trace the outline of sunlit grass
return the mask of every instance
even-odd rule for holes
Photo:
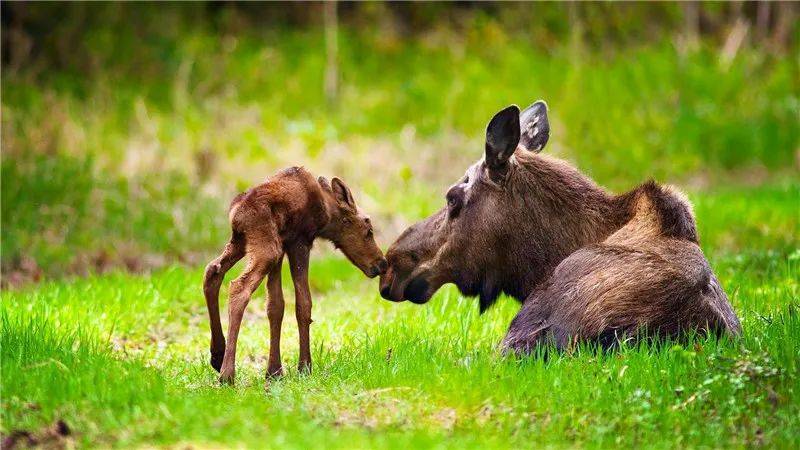
[[[266,386],[264,377],[268,345],[263,288],[255,295],[246,316],[241,339],[236,387],[220,387],[207,361],[208,332],[200,287],[201,271],[172,268],[145,277],[120,274],[51,283],[3,294],[2,317],[3,430],[40,428],[61,417],[75,429],[80,443],[128,445],[147,442],[161,444],[181,442],[257,445],[360,447],[387,446],[393,447],[450,445],[509,447],[524,445],[652,445],[755,445],[790,446],[798,440],[798,352],[800,348],[798,261],[796,255],[766,266],[757,259],[736,258],[717,261],[721,279],[743,321],[744,338],[734,341],[698,338],[688,345],[639,346],[606,355],[587,348],[559,357],[516,360],[499,356],[496,347],[518,306],[507,298],[481,317],[474,300],[463,298],[448,287],[427,305],[394,304],[378,299],[375,286],[342,260],[325,258],[312,265],[312,278],[342,280],[316,289],[312,339],[315,367],[311,376],[296,373],[297,340],[290,300],[284,329],[284,361],[289,375]],[[757,271],[744,270],[755,263]]]

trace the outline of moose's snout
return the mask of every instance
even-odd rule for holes
[[[399,302],[404,301],[398,293],[397,297],[393,297],[393,289],[395,281],[395,277],[392,270],[391,271],[388,267],[387,270],[381,274],[379,288],[381,297],[387,300],[394,302]]]
[[[371,278],[384,274],[388,268],[388,264],[385,258],[382,258],[370,266],[368,276]]]

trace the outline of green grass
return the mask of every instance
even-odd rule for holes
[[[366,448],[570,446],[737,447],[761,445],[789,448],[800,443],[800,252],[797,241],[796,184],[694,197],[704,246],[743,323],[744,336],[736,341],[696,338],[689,345],[639,346],[604,355],[587,349],[548,360],[534,357],[518,360],[499,356],[496,347],[519,304],[507,298],[481,317],[475,300],[462,298],[453,288],[444,289],[428,305],[392,304],[378,298],[376,286],[338,256],[323,256],[313,260],[311,278],[315,304],[312,336],[314,371],[310,376],[297,374],[297,331],[289,301],[284,330],[284,361],[289,375],[264,387],[268,337],[263,286],[257,291],[246,316],[240,344],[236,387],[220,387],[207,361],[208,331],[201,291],[202,270],[173,267],[144,276],[116,273],[66,281],[52,281],[14,291],[4,291],[0,315],[2,323],[2,429],[40,429],[61,417],[76,431],[79,444],[120,446],[189,444],[198,445]],[[728,234],[756,243],[745,252]]]

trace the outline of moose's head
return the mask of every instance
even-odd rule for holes
[[[387,251],[388,271],[381,277],[380,292],[385,299],[396,301],[408,300],[417,303],[426,303],[443,284],[454,283],[464,295],[480,297],[481,312],[491,305],[502,292],[522,300],[560,260],[585,243],[598,238],[597,222],[603,222],[610,197],[590,180],[562,161],[536,154],[548,143],[549,129],[546,103],[537,101],[522,112],[515,106],[510,106],[497,113],[487,125],[484,157],[468,168],[465,174],[446,192],[446,206],[426,219],[406,229]]]

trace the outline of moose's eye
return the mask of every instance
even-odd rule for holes
[[[450,218],[455,218],[458,214],[461,208],[463,199],[462,198],[463,194],[463,190],[454,188],[449,190],[446,196],[446,198],[448,209],[448,214]]]

